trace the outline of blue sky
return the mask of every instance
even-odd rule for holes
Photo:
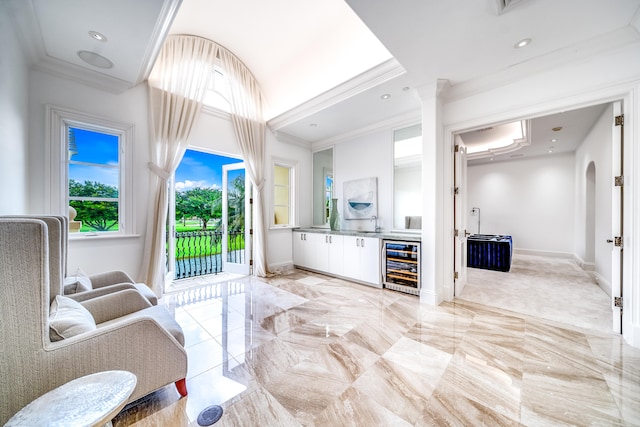
[[[73,164],[69,164],[69,179],[73,179],[80,182],[91,181],[96,181],[111,186],[118,187],[118,136],[76,128],[73,128],[77,150],[77,153],[72,156],[71,160],[79,162],[85,162],[104,166]]]
[[[176,191],[184,191],[195,187],[206,188],[222,188],[222,165],[241,162],[243,160],[201,152],[194,150],[187,150],[175,174],[175,187]]]
[[[73,161],[92,163],[105,166],[70,164],[69,169],[69,178],[80,182],[89,181],[97,181],[107,185],[118,187],[118,136],[76,128],[73,128],[78,153],[72,156]],[[184,191],[195,187],[206,188],[222,188],[222,165],[241,162],[243,160],[192,150],[187,150],[175,174],[175,187],[177,191]],[[231,178],[236,175],[232,174]]]

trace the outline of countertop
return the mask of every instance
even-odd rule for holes
[[[322,227],[313,227],[309,228],[293,228],[293,231],[308,233],[324,234],[328,234],[348,236],[369,237],[390,240],[412,241],[421,242],[421,234],[409,232],[405,233],[401,232],[384,231],[375,232],[371,231],[351,230],[339,230],[335,231]]]

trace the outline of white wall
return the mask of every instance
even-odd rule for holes
[[[506,234],[512,236],[514,249],[555,253],[560,253],[566,255],[573,254],[574,240],[574,154],[559,154],[512,161],[496,162],[468,167],[468,207],[480,207],[481,219],[480,233],[485,234]],[[468,220],[469,230],[476,233],[475,221],[477,217],[470,216]]]
[[[30,144],[29,168],[30,178],[29,196],[30,212],[35,213],[51,213],[47,203],[48,187],[46,148],[45,104],[52,104],[135,125],[133,154],[135,219],[137,236],[122,238],[71,240],[69,246],[69,271],[80,268],[89,274],[114,269],[123,269],[138,278],[144,249],[144,235],[146,231],[149,177],[147,163],[149,159],[149,135],[147,93],[146,85],[142,84],[121,94],[111,94],[41,72],[30,71],[29,127],[32,131],[29,136]],[[299,214],[304,221],[309,222],[311,213],[310,153],[308,149],[279,143],[267,129],[265,200],[271,202],[271,165],[273,156],[291,160],[299,164],[298,194]],[[195,125],[190,142],[191,147],[231,156],[241,156],[229,117],[224,115],[204,111]],[[269,230],[267,237],[267,265],[281,265],[292,261],[291,230]]]
[[[312,200],[313,196],[312,185],[312,158],[310,149],[278,141],[271,132],[267,131],[266,169],[265,198],[267,205],[267,217],[272,213],[271,208],[273,197],[273,184],[272,165],[275,158],[296,164],[296,170],[294,196],[296,207],[296,224],[310,226],[312,222]],[[269,228],[267,244],[267,262],[269,269],[275,271],[293,266],[293,248],[291,228],[280,228]],[[271,225],[268,217],[266,227]]]
[[[595,261],[595,271],[601,280],[605,281],[603,288],[610,288],[611,274],[611,256],[612,246],[605,241],[612,237],[612,210],[611,206],[613,186],[612,169],[612,135],[613,113],[612,107],[610,105],[593,126],[588,135],[576,151],[575,158],[575,180],[576,184],[575,201],[576,210],[574,226],[575,240],[575,253],[582,260],[589,262]],[[587,244],[588,240],[585,235],[587,214],[587,200],[586,196],[587,186],[587,167],[593,161],[595,166],[595,260],[591,260],[587,253]]]
[[[393,138],[392,129],[356,138],[337,144],[334,148],[334,189],[335,195],[339,200],[339,209],[342,230],[373,230],[375,223],[369,220],[344,220],[343,187],[345,182],[359,179],[377,177],[378,189],[378,226],[384,229],[391,229],[393,222],[393,186],[392,182],[393,168]]]
[[[438,141],[444,146],[445,158],[441,164],[435,164],[432,170],[436,180],[443,179],[445,189],[453,186],[447,166],[452,160],[453,135],[465,130],[527,117],[537,116],[590,105],[623,99],[625,104],[625,216],[627,220],[625,224],[624,279],[625,309],[623,313],[623,334],[626,341],[634,346],[640,346],[640,263],[640,176],[640,150],[634,149],[640,145],[640,103],[638,99],[640,92],[640,43],[632,43],[620,48],[600,51],[598,55],[587,60],[560,63],[552,69],[520,78],[516,74],[493,80],[496,86],[466,91],[466,95],[459,89],[456,94],[448,93],[449,100],[445,101],[443,115],[444,139]],[[453,243],[445,239],[443,250],[432,253],[423,253],[427,263],[433,263],[438,269],[440,261],[445,260],[441,271],[447,271],[453,267],[453,260],[447,260],[447,254],[453,252]],[[431,204],[425,204],[425,218],[436,216],[441,206],[445,206],[445,216],[451,216],[452,196],[446,191]],[[453,279],[444,278],[443,295],[437,295],[436,301],[453,298]],[[437,282],[425,284],[438,290]],[[453,229],[444,223],[446,235]],[[436,220],[434,226],[444,224]]]
[[[48,136],[46,127],[45,106],[51,104],[106,118],[110,120],[134,124],[133,158],[134,224],[135,237],[101,239],[85,237],[80,240],[75,239],[69,241],[69,272],[79,268],[90,274],[108,270],[121,269],[130,273],[134,278],[138,276],[144,249],[144,234],[146,230],[149,177],[147,163],[149,159],[149,130],[147,110],[147,92],[146,85],[140,85],[121,94],[112,94],[48,74],[31,70],[29,74],[29,143],[30,147],[29,164],[29,200],[30,212],[36,214],[61,213],[67,212],[52,212],[48,203],[49,193],[48,161],[46,157]]]
[[[27,124],[28,112],[28,76],[26,59],[20,49],[20,45],[12,28],[9,4],[0,2],[0,69],[0,148],[2,152],[0,159],[0,214],[25,214],[28,209],[27,191],[28,183],[28,128]]]

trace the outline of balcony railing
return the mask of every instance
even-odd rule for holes
[[[222,271],[222,245],[223,233],[215,230],[203,230],[199,231],[175,232],[175,278],[179,279],[211,274],[216,274]],[[227,248],[227,262],[243,264],[245,260],[245,234],[243,229],[239,231],[228,233]]]

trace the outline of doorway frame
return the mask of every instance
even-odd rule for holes
[[[638,105],[640,87],[636,81],[627,84],[610,87],[602,90],[559,98],[543,103],[517,108],[510,108],[481,117],[450,124],[442,124],[443,138],[442,162],[438,174],[445,190],[441,192],[443,230],[440,236],[441,240],[442,289],[436,285],[435,294],[441,293],[439,300],[453,301],[454,295],[454,239],[449,237],[454,234],[454,198],[452,189],[454,184],[454,173],[453,169],[455,140],[456,134],[492,125],[496,125],[513,121],[539,117],[594,105],[621,101],[625,117],[624,138],[624,169],[627,173],[624,189],[625,206],[623,212],[625,223],[623,261],[624,267],[622,285],[622,293],[625,297],[622,321],[623,339],[633,347],[640,347],[640,219],[634,218],[633,213],[640,213],[640,150],[633,147],[635,141],[639,139],[636,129],[640,105]]]

